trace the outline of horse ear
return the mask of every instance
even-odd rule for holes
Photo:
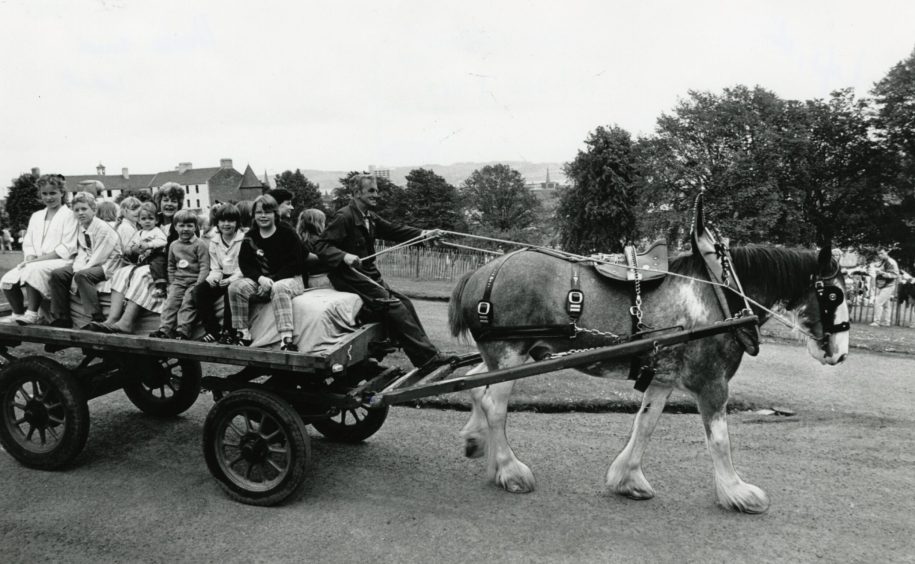
[[[831,242],[827,242],[821,249],[818,256],[818,264],[820,273],[825,275],[833,273],[833,263]]]
[[[691,226],[693,238],[698,238],[702,236],[705,230],[702,194],[700,191],[695,200],[694,207],[694,218],[693,225]]]

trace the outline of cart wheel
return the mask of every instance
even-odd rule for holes
[[[245,504],[263,506],[276,505],[295,493],[302,486],[311,454],[310,440],[302,420],[290,405],[275,394],[258,390],[244,389],[228,394],[211,409],[206,419],[203,434],[203,445],[205,460],[210,471],[230,497]]]
[[[354,409],[346,409],[331,417],[310,421],[313,427],[326,438],[332,441],[347,443],[359,443],[370,437],[380,429],[387,418],[389,406],[385,405],[377,408],[369,408],[361,406]]]
[[[73,461],[83,449],[87,441],[90,424],[86,394],[81,385],[65,367],[54,361],[43,357],[29,356],[9,363],[0,373],[0,407],[2,414],[0,425],[0,443],[17,461],[28,467],[46,470],[57,469]]]
[[[135,406],[145,413],[157,417],[174,417],[186,411],[194,404],[200,393],[202,372],[200,362],[188,360],[151,358],[131,359],[131,364],[127,370],[138,373],[138,376],[123,388],[126,395]]]

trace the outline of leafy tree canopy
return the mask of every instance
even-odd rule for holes
[[[6,203],[6,211],[9,215],[11,231],[14,235],[23,229],[27,228],[28,222],[31,215],[44,207],[38,196],[37,177],[31,174],[23,174],[18,177],[9,188]]]
[[[403,211],[404,223],[423,229],[431,229],[435,228],[459,231],[466,229],[462,214],[460,195],[455,187],[446,182],[444,178],[427,169],[419,168],[411,171],[406,177],[407,183],[404,193],[404,200],[407,206]]]
[[[537,219],[537,212],[540,208],[540,203],[536,196],[527,188],[521,173],[507,165],[499,164],[486,166],[473,172],[465,181],[461,190],[468,216],[469,223],[475,227],[486,227],[504,232],[515,229],[524,229],[534,224]]]
[[[576,253],[587,254],[594,252],[621,252],[624,245],[633,241],[636,234],[635,208],[637,204],[636,189],[641,177],[639,159],[629,133],[618,127],[599,127],[585,140],[586,150],[578,152],[576,158],[565,166],[564,171],[571,182],[571,187],[561,192],[557,216],[560,244],[564,250]]]

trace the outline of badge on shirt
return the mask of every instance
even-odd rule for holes
[[[177,266],[179,268],[188,268],[189,264],[189,263],[186,259],[182,259],[178,261]]]

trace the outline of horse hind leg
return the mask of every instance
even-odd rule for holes
[[[480,458],[486,454],[486,436],[488,432],[488,426],[482,403],[487,387],[479,387],[470,389],[471,403],[471,415],[460,434],[464,442],[464,448],[465,456],[469,458]],[[486,371],[486,366],[483,362],[467,372],[468,376],[481,373]]]
[[[708,448],[712,457],[715,474],[717,499],[722,506],[745,513],[757,514],[765,512],[770,504],[767,494],[760,488],[743,481],[737,473],[732,462],[726,414],[727,384],[724,382],[724,391],[716,390],[712,392],[704,390],[697,396],[699,408],[706,434]]]
[[[662,413],[667,400],[672,391],[672,387],[654,381],[646,391],[643,397],[642,405],[634,420],[629,441],[612,463],[606,474],[606,485],[613,492],[633,499],[644,500],[654,497],[655,491],[645,477],[642,470],[642,458],[651,436]]]

